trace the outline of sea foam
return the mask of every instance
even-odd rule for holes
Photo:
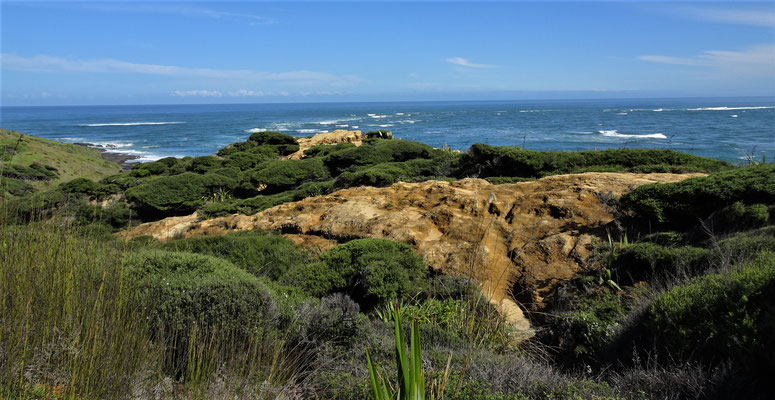
[[[656,139],[668,139],[663,133],[645,134],[629,134],[621,133],[616,130],[602,130],[597,132],[603,136],[610,137],[628,138],[643,139],[649,138]]]
[[[78,126],[85,127],[96,127],[119,126],[136,126],[159,125],[183,124],[186,122],[175,121],[171,122],[142,122],[112,123],[102,123],[82,124],[78,124]]]
[[[258,133],[265,132],[268,130],[264,128],[252,128],[250,129],[244,130],[244,132],[249,133]]]
[[[729,107],[723,106],[721,107],[715,107],[693,108],[687,109],[687,111],[719,111],[742,110],[750,110],[767,109],[771,109],[775,108],[775,106],[763,106],[741,107]]]

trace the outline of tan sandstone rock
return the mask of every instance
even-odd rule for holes
[[[678,181],[702,174],[656,174],[585,173],[547,177],[533,182],[493,185],[481,179],[465,179],[453,182],[431,181],[416,183],[398,183],[386,188],[360,187],[341,190],[331,194],[280,205],[252,216],[236,215],[197,222],[195,216],[176,217],[141,225],[121,233],[126,238],[149,234],[163,240],[174,238],[224,234],[233,230],[263,229],[281,232],[300,245],[324,250],[337,243],[357,238],[386,238],[409,244],[424,257],[430,266],[448,273],[468,276],[476,280],[489,298],[514,325],[528,330],[529,324],[520,307],[530,310],[540,305],[544,296],[555,286],[580,271],[588,260],[593,242],[606,238],[606,226],[613,221],[613,214],[600,198],[620,195],[638,186],[649,183]]]

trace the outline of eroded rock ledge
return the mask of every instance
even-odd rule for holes
[[[514,299],[526,310],[540,305],[544,296],[556,285],[578,273],[589,259],[594,239],[605,240],[605,227],[614,220],[611,211],[601,200],[608,196],[618,196],[641,185],[656,182],[673,182],[704,174],[662,174],[586,173],[553,176],[530,182],[494,185],[479,179],[465,179],[453,182],[431,181],[416,183],[398,183],[386,188],[362,187],[346,189],[331,194],[280,205],[252,216],[237,215],[201,221],[196,216],[174,217],[141,225],[120,233],[125,239],[148,234],[162,240],[207,235],[218,235],[237,230],[261,229],[279,231],[301,246],[325,248],[356,238],[386,238],[407,243],[424,256],[430,266],[448,273],[470,276],[480,283],[483,291],[514,325],[526,329],[530,326]]]

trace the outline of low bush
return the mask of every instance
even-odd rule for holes
[[[59,189],[66,193],[83,194],[93,199],[103,199],[109,195],[118,193],[120,190],[119,186],[115,184],[103,184],[95,182],[85,178],[78,178],[59,185]]]
[[[379,187],[388,186],[399,181],[411,181],[424,180],[430,177],[437,175],[439,171],[440,164],[437,160],[423,159],[416,159],[404,162],[396,162],[382,163],[371,166],[360,168],[353,172],[343,172],[335,181],[334,186],[337,188],[344,188],[356,186],[372,186]]]
[[[0,169],[1,176],[15,179],[31,181],[50,180],[58,177],[58,170],[53,167],[34,162],[27,166],[16,164],[9,164]]]
[[[138,177],[144,177],[158,175],[163,175],[169,172],[171,166],[169,161],[155,161],[153,162],[139,163],[134,165],[130,174],[131,176]]]
[[[289,269],[297,267],[309,261],[309,256],[302,251],[294,244],[282,236],[270,232],[258,231],[243,231],[229,233],[222,236],[208,236],[176,240],[164,243],[161,248],[165,250],[203,254],[214,256],[228,261],[240,268],[256,276],[266,276],[272,279],[276,280]]]
[[[277,315],[271,293],[256,277],[236,267],[227,261],[204,255],[188,253],[155,250],[130,253],[126,261],[128,276],[134,283],[142,298],[146,299],[152,307],[151,317],[157,329],[167,332],[183,333],[183,338],[194,325],[220,327],[225,332],[235,330],[246,334],[263,327],[267,327]]]
[[[207,175],[202,175],[188,172],[178,175],[153,178],[129,189],[125,193],[126,199],[133,203],[141,218],[149,218],[173,215],[184,215],[192,212],[202,205],[206,197],[218,189],[229,189],[235,186],[236,182],[223,176]]]
[[[254,186],[265,186],[264,192],[268,194],[273,194],[293,188],[303,183],[317,181],[324,181],[331,178],[321,159],[317,158],[312,159],[273,161],[266,162],[260,165],[249,175]]]
[[[322,342],[328,342],[338,345],[349,346],[359,341],[368,330],[368,318],[360,312],[360,306],[348,296],[341,293],[336,293],[322,298],[319,303],[308,302],[298,311],[299,325],[299,343],[303,345],[316,345]]]
[[[309,148],[304,151],[304,155],[306,158],[317,157],[323,157],[329,154],[347,149],[351,149],[357,147],[352,143],[347,142],[343,143],[339,143],[334,145],[319,145],[313,146]]]
[[[715,211],[739,202],[744,214],[747,207],[758,204],[769,205],[775,204],[775,164],[744,167],[723,171],[704,177],[693,178],[674,183],[644,185],[622,196],[621,202],[623,206],[633,211],[638,218],[658,223],[664,226],[680,229],[687,229],[696,225],[698,220],[707,218]],[[748,209],[754,218],[762,219],[764,214],[761,205]]]
[[[516,147],[495,147],[483,144],[475,144],[462,156],[454,175],[460,177],[476,176],[481,178],[501,176],[520,177],[524,178],[539,177],[554,174],[595,171],[610,172],[614,171],[627,172],[660,172],[717,171],[731,167],[727,162],[690,155],[670,150],[654,149],[633,149],[567,152],[526,150]]]
[[[304,183],[294,190],[290,190],[271,195],[260,195],[245,199],[240,200],[234,199],[222,202],[214,202],[206,205],[199,210],[199,215],[204,218],[213,218],[238,213],[247,215],[251,215],[256,213],[283,203],[302,200],[307,197],[322,195],[329,193],[333,190],[333,181],[327,181],[325,182],[312,182]]]
[[[709,251],[705,249],[691,246],[677,247],[667,247],[652,243],[637,243],[622,248],[610,267],[616,282],[625,285],[630,285],[640,281],[651,281],[656,277],[681,276],[693,276],[709,267]]]
[[[196,173],[203,174],[210,172],[212,170],[222,167],[224,163],[222,159],[212,156],[200,156],[192,159],[189,167],[189,170]]]
[[[672,289],[656,298],[648,311],[645,323],[658,346],[663,347],[676,359],[695,359],[716,364],[726,359],[732,359],[739,365],[748,367],[753,371],[772,371],[775,365],[775,252],[762,251],[757,258],[739,267],[700,277]]]
[[[401,162],[419,158],[428,159],[433,158],[434,153],[434,149],[429,146],[420,143],[393,139],[395,140],[381,140],[377,141],[372,144],[365,144],[359,147],[351,148],[331,153],[324,158],[325,165],[331,172],[331,174],[335,176],[350,168],[389,162]]]
[[[320,256],[320,262],[307,264],[291,270],[283,277],[283,281],[296,284],[315,296],[320,296],[328,293],[341,292],[348,294],[365,309],[370,309],[379,304],[383,304],[388,301],[406,298],[420,292],[424,285],[424,275],[427,269],[421,257],[405,244],[399,243],[384,239],[358,239],[335,247]]]

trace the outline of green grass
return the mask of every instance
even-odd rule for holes
[[[8,168],[14,166],[28,167],[35,163],[56,169],[56,177],[49,180],[37,180],[28,183],[38,190],[43,190],[52,188],[61,183],[77,178],[85,178],[97,181],[106,176],[118,173],[121,169],[117,164],[103,159],[98,150],[76,145],[57,142],[8,130],[0,129],[0,150],[2,154],[3,168]],[[7,153],[5,149],[10,150],[16,149],[14,154]]]

